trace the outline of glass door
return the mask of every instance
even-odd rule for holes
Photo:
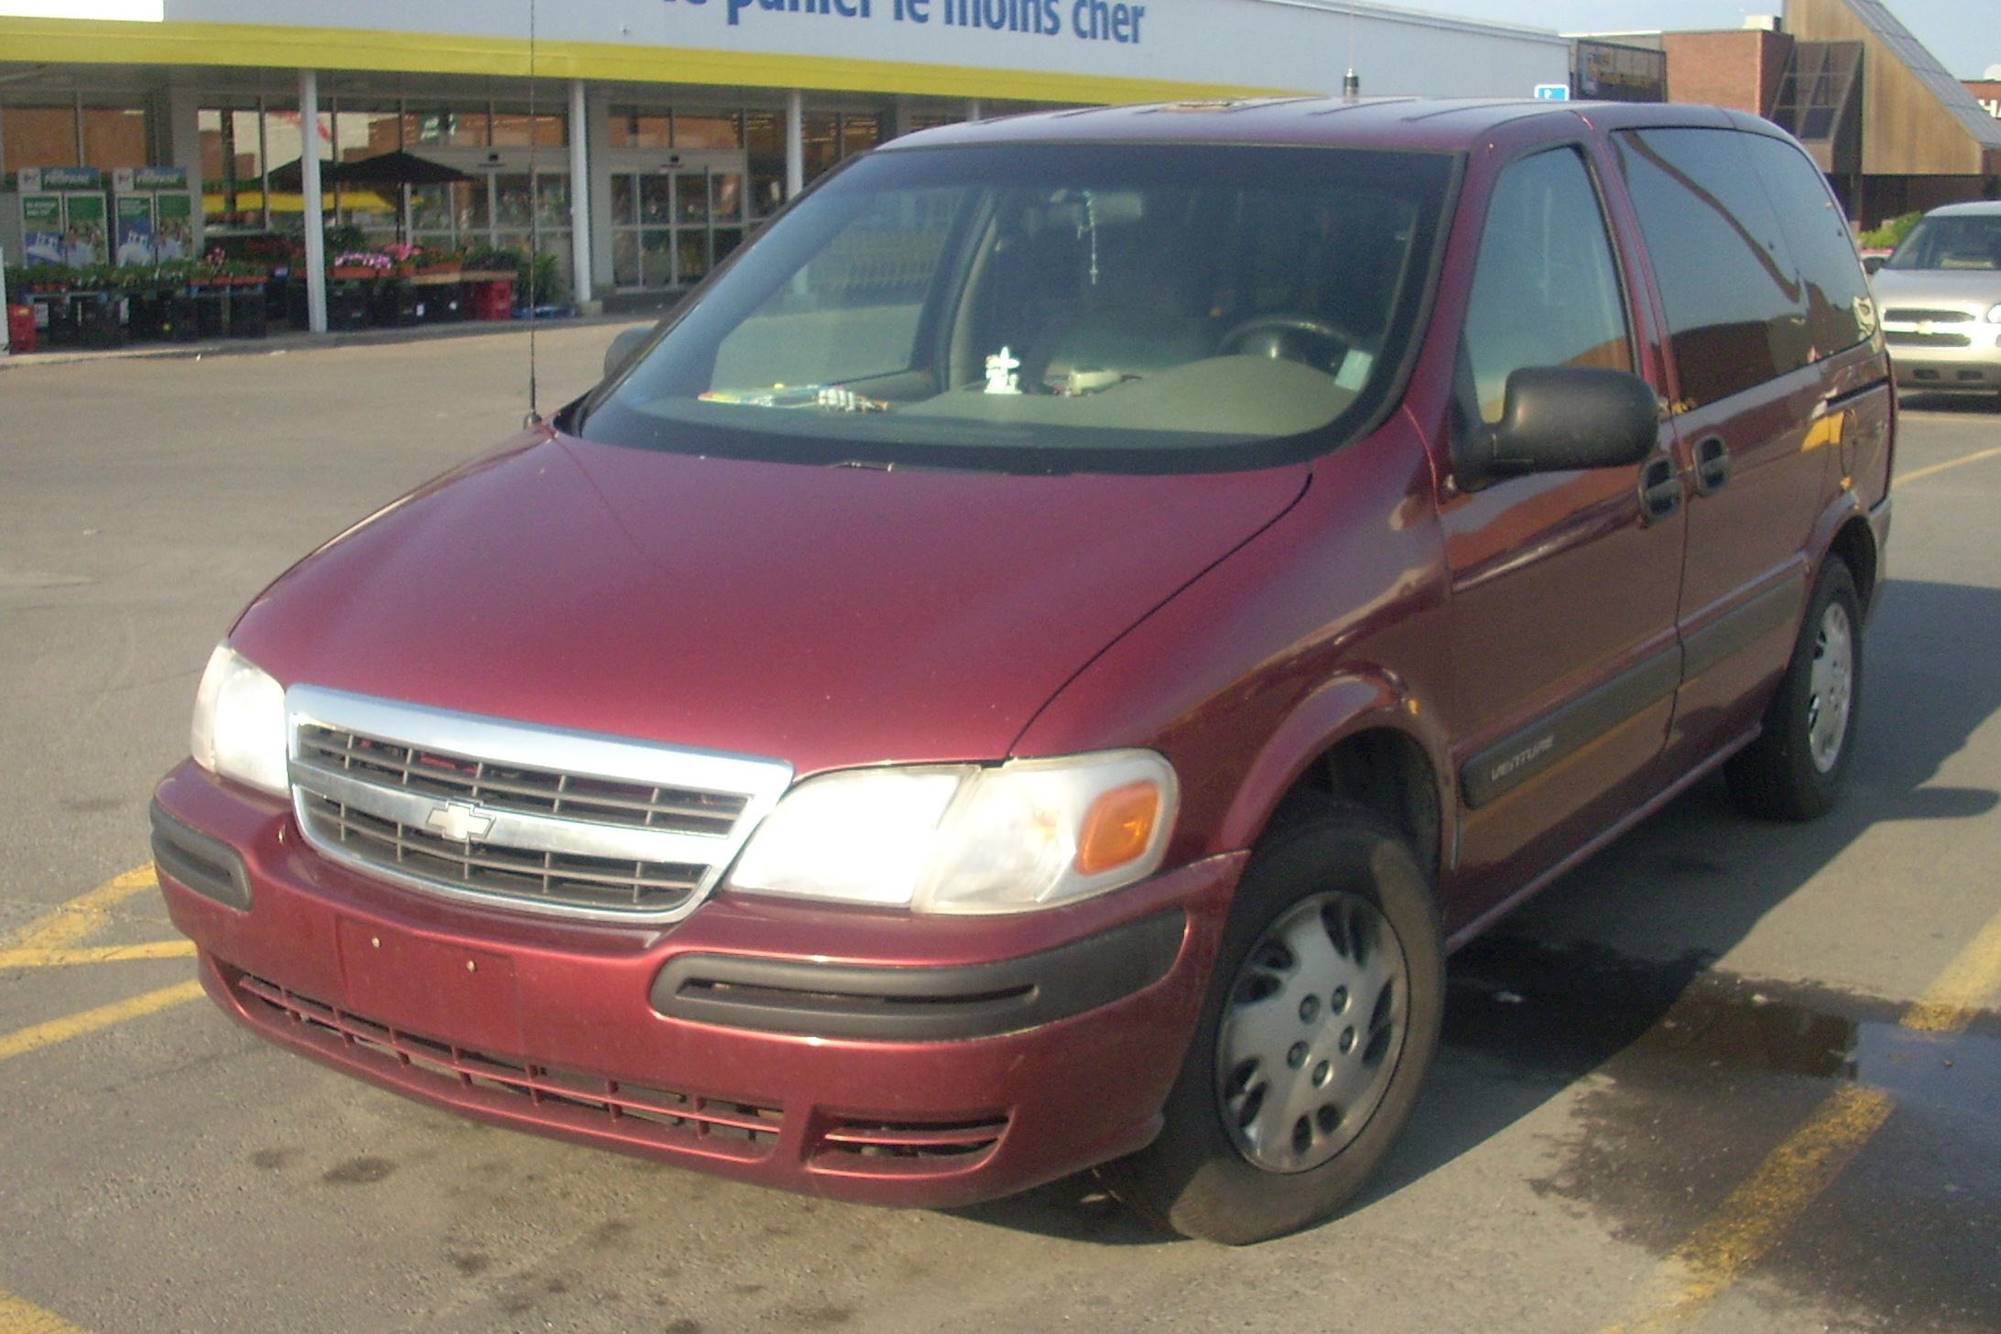
[[[740,168],[686,167],[615,171],[611,183],[614,285],[625,290],[676,289],[694,285],[741,243],[743,236],[743,173]]]

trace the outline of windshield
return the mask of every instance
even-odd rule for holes
[[[1893,270],[1944,270],[2001,271],[2001,214],[1987,215],[1933,216],[1923,219],[1883,266]]]
[[[881,151],[855,163],[769,227],[632,369],[589,404],[578,433],[608,443],[805,462],[995,468],[1030,471],[1151,471],[1243,467],[1323,451],[1368,421],[1388,398],[1423,297],[1454,161],[1444,155],[1291,148],[1010,145]]]

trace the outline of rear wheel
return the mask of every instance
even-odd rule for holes
[[[1406,1121],[1438,1040],[1443,1000],[1443,958],[1437,917],[1427,880],[1397,832],[1365,809],[1321,798],[1296,807],[1256,852],[1239,888],[1197,1033],[1168,1101],[1163,1134],[1145,1150],[1102,1170],[1112,1190],[1145,1217],[1187,1235],[1236,1245],[1263,1240],[1322,1220],[1336,1211],[1364,1184]]]
[[[1830,557],[1815,588],[1788,669],[1768,709],[1762,734],[1725,767],[1733,799],[1750,814],[1769,819],[1799,821],[1818,817],[1832,806],[1846,777],[1853,748],[1862,665],[1861,614],[1852,574],[1841,559]]]

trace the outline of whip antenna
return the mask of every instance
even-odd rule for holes
[[[527,264],[526,296],[528,329],[528,390],[529,410],[523,423],[526,428],[543,424],[538,401],[536,323],[536,287],[537,265],[540,256],[538,155],[539,137],[536,90],[537,60],[536,1],[528,0],[528,129],[529,137],[528,174],[529,178],[528,199],[530,252]],[[571,181],[570,189],[577,189],[577,182]],[[579,127],[571,127],[570,132],[575,134]]]

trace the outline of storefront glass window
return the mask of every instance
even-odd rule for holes
[[[666,149],[671,147],[671,123],[668,113],[642,114],[626,109],[614,109],[609,119],[608,141],[611,148],[652,149]]]
[[[842,119],[842,158],[868,151],[878,145],[880,134],[880,119],[875,116],[846,115]]]
[[[567,143],[565,131],[566,117],[560,114],[537,114],[531,117],[523,111],[495,111],[492,126],[492,147],[525,147],[531,144],[546,147],[561,147]]]
[[[336,158],[343,163],[378,156],[401,148],[402,116],[393,108],[372,110],[351,107],[344,102],[336,109]]]
[[[108,107],[87,107],[82,112],[84,163],[107,171],[148,165],[150,161],[150,145],[147,114],[143,108]]]
[[[834,166],[841,156],[841,143],[838,117],[831,114],[808,114],[803,119],[804,175],[808,184]]]
[[[771,111],[755,110],[745,114],[745,142],[750,179],[749,205],[751,219],[769,217],[784,201],[785,166],[783,121],[781,116]]]
[[[738,117],[734,114],[677,113],[673,117],[674,148],[684,150],[727,150],[742,147],[742,132]]]
[[[407,149],[427,147],[489,147],[491,139],[488,113],[485,107],[466,106],[458,108],[437,108],[407,111],[403,118],[402,146]]]
[[[266,223],[263,190],[264,153],[259,114],[255,109],[204,108],[197,111],[205,224],[211,230],[262,230]]]
[[[4,125],[4,167],[9,172],[28,167],[78,165],[79,151],[76,135],[75,115],[73,106],[9,106],[0,109],[0,125]]]

